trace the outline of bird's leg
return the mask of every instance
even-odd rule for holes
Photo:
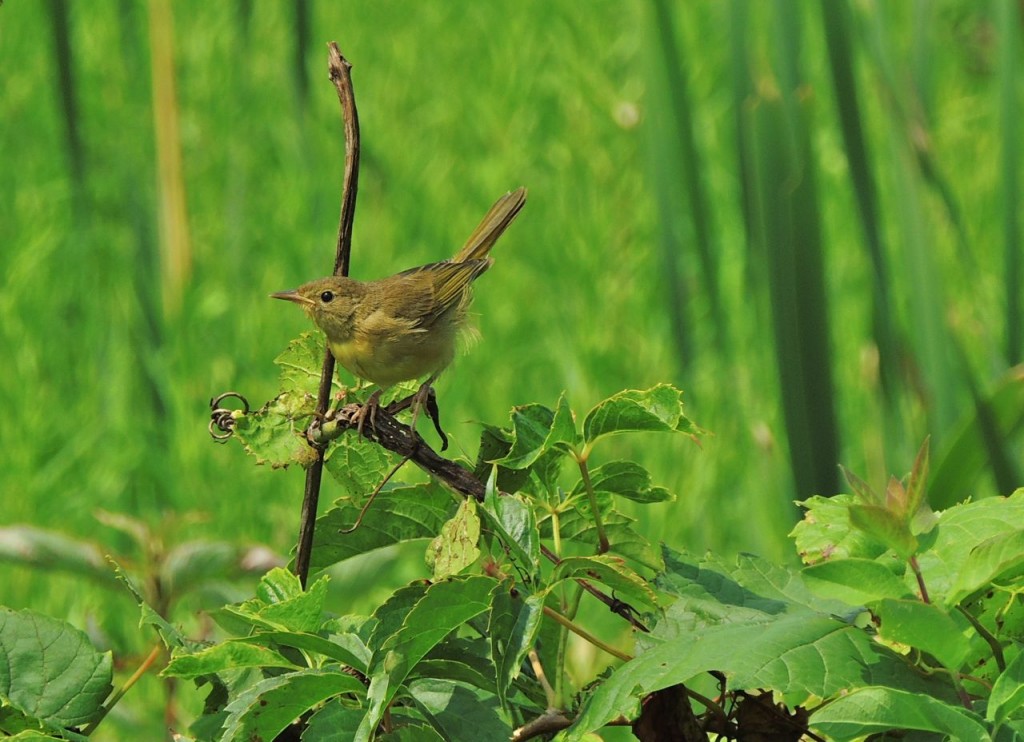
[[[362,404],[357,412],[351,417],[349,422],[356,424],[358,434],[362,436],[367,417],[369,417],[371,429],[375,431],[376,421],[376,414],[379,407],[379,399],[383,389],[378,389],[371,394],[366,402]]]

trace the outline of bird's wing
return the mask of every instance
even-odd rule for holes
[[[493,262],[490,258],[471,260],[457,263],[448,261],[429,264],[405,271],[390,280],[404,279],[405,300],[400,310],[401,318],[411,321],[415,327],[428,328],[442,315],[454,307],[460,306],[467,296],[467,290],[472,281],[489,268]],[[430,281],[416,274],[430,273]]]

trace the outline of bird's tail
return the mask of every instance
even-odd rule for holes
[[[494,244],[519,213],[526,201],[527,191],[523,186],[514,191],[503,195],[492,207],[470,236],[461,250],[451,259],[451,263],[459,263],[471,260],[486,258]]]

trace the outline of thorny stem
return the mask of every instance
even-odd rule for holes
[[[598,536],[598,554],[605,554],[609,549],[609,543],[605,531],[598,504],[596,495],[590,478],[587,460],[586,456],[581,456],[576,459],[581,472],[582,480],[589,499]]]
[[[329,45],[329,76],[337,91],[342,111],[346,149],[345,163],[342,190],[342,202],[333,275],[348,276],[358,178],[359,156],[359,128],[351,77],[351,64],[341,55],[336,43],[332,41]],[[316,459],[307,470],[294,569],[304,589],[307,583],[326,447],[316,446]],[[323,416],[327,411],[335,365],[335,360],[328,349],[323,362],[316,409],[317,416]]]

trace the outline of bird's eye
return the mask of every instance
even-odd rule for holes
[[[320,298],[323,303],[329,303],[333,300],[335,296],[333,292],[328,290],[321,292]]]

